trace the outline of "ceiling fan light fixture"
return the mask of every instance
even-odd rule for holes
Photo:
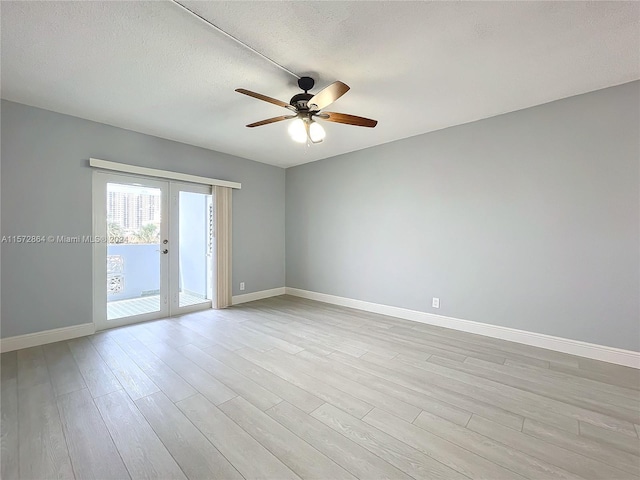
[[[303,119],[297,118],[292,121],[288,129],[289,134],[292,139],[293,140],[298,143],[305,143],[307,139],[307,135],[305,125]]]
[[[309,134],[310,140],[314,143],[318,143],[323,141],[326,136],[326,133],[323,127],[318,122],[312,121],[309,127]]]

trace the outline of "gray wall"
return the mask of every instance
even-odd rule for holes
[[[233,266],[234,294],[239,294],[238,282],[246,281],[246,293],[284,286],[284,192],[285,170],[228,155],[2,100],[1,171],[1,235],[91,235],[92,217],[90,157],[241,182],[242,190],[233,192]],[[89,244],[3,245],[1,270],[2,298],[2,338],[72,325],[92,322],[92,250]]]
[[[287,286],[640,351],[640,178],[640,82],[635,82],[289,169],[286,173],[286,206]],[[239,294],[238,282],[246,281],[246,293],[284,286],[285,170],[243,159],[14,103],[2,101],[1,174],[1,235],[82,235],[91,233],[91,171],[86,162],[91,157],[243,182],[243,190],[234,192],[233,264],[234,294]],[[78,244],[2,245],[2,338],[91,321],[91,246]],[[430,307],[434,295],[442,300],[439,311]]]
[[[287,286],[638,351],[640,347],[639,276],[640,255],[639,208],[640,82],[635,82],[520,111],[411,138],[286,170]],[[441,309],[431,309],[431,297],[440,297]]]

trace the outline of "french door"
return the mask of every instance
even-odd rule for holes
[[[211,186],[190,184],[133,176],[94,172],[94,322],[99,330],[209,308],[215,291],[213,268],[214,243],[213,220],[214,211]]]

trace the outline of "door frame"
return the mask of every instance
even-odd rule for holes
[[[102,239],[106,237],[107,211],[106,206],[106,186],[109,182],[125,184],[139,183],[154,188],[160,188],[162,192],[162,218],[160,236],[161,242],[167,238],[169,255],[160,255],[160,310],[153,312],[107,321],[106,265],[107,245],[106,241],[94,241],[92,255],[92,279],[93,321],[96,331],[208,309],[212,308],[212,299],[197,305],[180,307],[178,298],[179,286],[179,214],[178,201],[179,191],[191,191],[195,193],[205,193],[213,196],[213,189],[211,185],[188,183],[127,173],[93,171],[92,182],[92,239]],[[212,271],[215,272],[215,248],[210,259]],[[214,287],[211,295],[216,295]]]

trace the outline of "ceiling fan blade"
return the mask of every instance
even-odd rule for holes
[[[235,90],[236,92],[258,99],[295,111],[295,107],[289,104],[279,100],[254,92],[244,89],[240,88]]]
[[[350,88],[349,86],[340,81],[336,81],[323,89],[312,97],[308,102],[309,108],[312,110],[321,110],[335,101],[346,93]]]
[[[246,126],[250,128],[256,127],[285,120],[293,118],[295,118],[295,115],[291,115],[289,116],[280,116],[267,119],[247,125]]]
[[[378,122],[375,120],[357,116],[347,114],[331,112],[322,112],[318,117],[322,119],[327,121],[346,124],[350,125],[367,127],[372,128],[376,126]]]

